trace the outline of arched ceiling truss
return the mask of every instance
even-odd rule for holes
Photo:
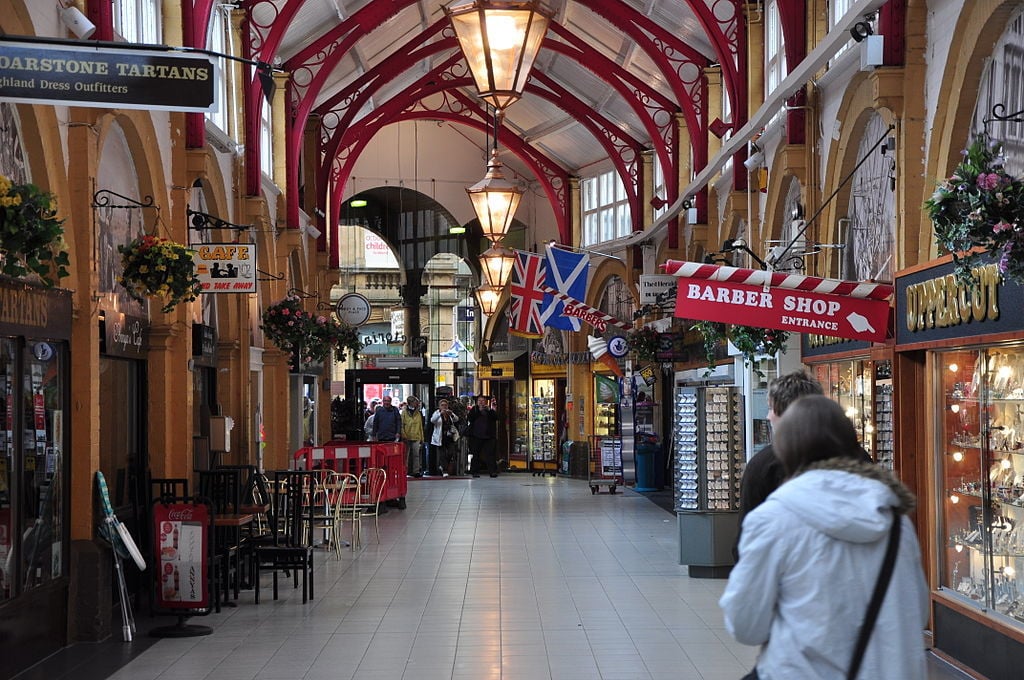
[[[731,104],[733,128],[746,123],[746,40],[743,17],[744,0],[648,0],[642,12],[632,0],[544,0],[556,13],[545,49],[571,58],[600,77],[637,111],[646,109],[643,115],[637,115],[665,171],[669,201],[678,195],[678,146],[674,112],[681,112],[690,130],[692,168],[697,171],[707,163],[706,133],[708,117],[704,68],[715,61],[722,66],[723,88]],[[438,9],[425,0],[370,0],[343,17],[344,0],[337,3],[337,21],[324,22],[322,30],[305,26],[306,34],[298,40],[296,19],[323,0],[241,0],[240,7],[245,13],[243,47],[246,58],[274,64],[286,43],[293,46],[284,67],[293,74],[289,90],[290,127],[286,164],[289,225],[297,226],[299,162],[302,136],[309,116],[324,104],[321,97],[334,69],[363,39],[418,4],[420,18]],[[656,66],[670,95],[643,86],[629,66],[629,53],[610,60],[562,24],[571,12],[576,19],[581,7],[603,19],[631,40],[630,47]],[[607,116],[579,114],[580,108],[594,108],[556,80],[538,78],[530,93],[557,102],[559,107],[584,121],[587,129],[607,147],[619,150],[610,155],[618,170],[635,151],[629,132],[611,135]],[[186,41],[202,47],[214,0],[186,0],[182,6]],[[665,13],[690,12],[700,27],[699,44],[711,46],[702,52],[689,44],[685,36],[668,30],[650,16],[657,5]],[[404,53],[406,66],[432,54],[430,43],[451,42],[446,19],[429,24],[409,45],[418,45],[417,52]],[[245,121],[249,136],[258,135],[262,88],[254,68],[250,70],[244,93]],[[501,142],[519,157],[553,169],[548,176],[563,176],[564,170],[525,143],[513,144],[504,130]],[[246,143],[246,193],[259,194],[260,174],[259,144]],[[388,82],[404,70],[370,69],[356,78],[363,87],[345,87],[352,102],[375,81]],[[403,91],[400,116],[414,116],[422,96]],[[351,119],[362,109],[343,105],[343,98],[329,106],[346,109],[342,116]],[[194,142],[201,129],[195,130],[197,118],[191,115],[189,141]],[[472,127],[486,129],[487,111],[476,105],[482,119]],[[461,79],[451,78],[444,80],[450,87],[463,87]],[[321,186],[318,192],[337,194],[337,186]],[[468,124],[465,113],[451,112],[461,124]],[[705,194],[697,197],[698,211],[707,204]],[[443,97],[446,102],[460,102],[464,97]]]

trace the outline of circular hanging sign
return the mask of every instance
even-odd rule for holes
[[[340,320],[352,326],[360,326],[366,322],[370,317],[371,307],[369,300],[363,295],[356,293],[350,293],[341,297],[338,301],[336,305],[335,311]]]
[[[628,353],[629,349],[625,338],[621,336],[614,336],[608,340],[608,351],[613,357],[620,358],[626,356]]]

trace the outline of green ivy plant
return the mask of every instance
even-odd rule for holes
[[[656,359],[656,353],[660,346],[660,335],[652,326],[644,326],[634,330],[627,334],[626,341],[628,349],[641,361],[649,361]]]
[[[57,219],[55,201],[53,195],[43,191],[33,184],[15,184],[7,177],[0,175],[0,273],[17,278],[35,275],[39,282],[48,287],[57,286],[62,278],[68,276],[69,256],[64,248],[63,235],[63,220]]]

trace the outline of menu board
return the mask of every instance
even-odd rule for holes
[[[206,575],[207,571],[209,514],[207,506],[199,504],[169,504],[155,503],[154,508],[154,536],[157,573],[156,600],[158,608],[198,610],[208,608],[210,597]]]

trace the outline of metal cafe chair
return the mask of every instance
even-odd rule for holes
[[[241,505],[242,471],[238,469],[197,470],[199,481],[199,491],[201,496],[208,499],[216,516],[223,517],[239,514]],[[214,531],[214,541],[215,551],[222,557],[223,565],[222,583],[226,601],[233,584],[234,599],[238,599],[240,586],[242,541],[240,526],[215,526]]]
[[[365,469],[360,477],[359,484],[360,497],[358,505],[360,514],[360,519],[370,517],[374,520],[376,539],[380,544],[379,527],[379,521],[381,506],[381,499],[387,485],[387,471],[382,468],[372,467]]]
[[[333,508],[331,539],[336,555],[340,558],[343,545],[341,534],[345,522],[351,522],[351,533],[350,546],[353,551],[361,544],[361,512],[359,504],[360,496],[360,487],[359,478],[349,473],[334,473],[328,482],[328,487],[332,493],[332,510]]]
[[[275,506],[275,513],[281,523],[272,522],[273,543],[256,546],[254,552],[255,580],[255,602],[259,604],[261,572],[269,570],[273,575],[274,600],[278,599],[278,571],[290,571],[293,577],[294,587],[298,587],[299,573],[302,572],[303,604],[313,597],[314,588],[313,565],[313,551],[314,504],[302,502],[307,490],[316,487],[312,471],[279,471],[274,473],[274,487],[283,490],[283,496]]]

